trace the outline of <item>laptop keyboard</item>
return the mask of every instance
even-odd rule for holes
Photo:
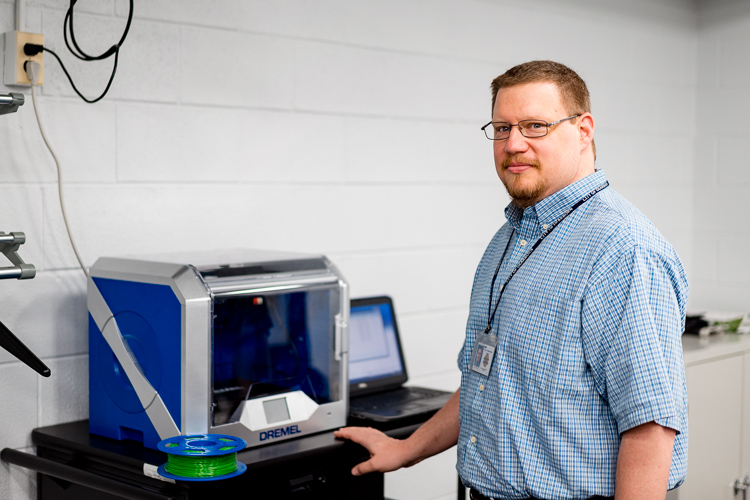
[[[374,394],[361,398],[355,398],[350,401],[350,409],[360,411],[375,410],[379,408],[401,406],[416,401],[421,401],[436,397],[443,396],[446,392],[432,389],[406,387],[378,394]]]

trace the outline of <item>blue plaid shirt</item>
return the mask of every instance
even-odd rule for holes
[[[491,278],[510,238],[510,244],[496,281],[492,303],[498,298],[499,287],[548,226],[574,204],[606,181],[603,171],[598,171],[523,210],[511,204],[505,209],[508,222],[495,234],[478,267],[474,281],[465,343],[458,360],[462,375],[457,469],[464,483],[487,496],[508,499],[534,497],[555,500],[582,499],[595,495],[614,496],[616,465],[621,433],[651,420],[677,431],[669,478],[670,490],[683,482],[687,467],[687,396],[681,345],[688,286],[682,265],[674,249],[642,213],[611,188],[601,191],[562,221],[527,260],[507,286],[491,328],[499,340],[488,378],[468,369],[477,334],[487,328]]]

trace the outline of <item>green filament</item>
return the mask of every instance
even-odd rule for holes
[[[210,478],[225,475],[237,471],[236,452],[231,454],[220,456],[202,456],[198,457],[192,456],[175,455],[169,454],[167,463],[165,465],[165,471],[176,476],[198,478]],[[191,450],[185,450],[186,453],[191,453]],[[197,450],[193,453],[203,453]],[[231,447],[226,447],[223,449],[231,449]]]

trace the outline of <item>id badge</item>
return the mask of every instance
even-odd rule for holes
[[[486,377],[488,376],[491,368],[495,353],[498,340],[496,336],[491,334],[479,333],[476,340],[474,348],[472,353],[470,369]]]

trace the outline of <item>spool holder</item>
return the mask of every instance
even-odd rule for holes
[[[19,106],[23,105],[25,101],[24,95],[20,93],[9,93],[0,95],[0,115],[6,114],[13,113],[17,111]]]
[[[12,232],[8,234],[0,231],[0,252],[4,254],[10,262],[15,265],[8,267],[0,267],[0,279],[8,279],[12,278],[21,279],[30,279],[35,278],[36,270],[33,264],[26,264],[18,254],[18,250],[21,245],[25,243],[26,239],[24,232]]]
[[[8,235],[0,231],[0,252],[4,254],[13,265],[9,267],[0,267],[0,279],[31,279],[36,275],[36,268],[31,264],[26,264],[17,253],[19,248],[25,241],[25,234],[21,232],[12,232]],[[50,369],[6,327],[0,322],[0,347],[5,349],[21,361],[41,375],[49,377],[51,373]],[[0,94],[0,115],[15,113],[25,102],[24,94],[18,93],[10,93],[8,94]]]
[[[6,267],[0,267],[0,279],[30,279],[35,277],[36,271],[34,265],[25,263],[18,254],[18,249],[26,241],[24,232],[13,232],[9,234],[0,231],[0,252],[6,256],[14,266]],[[20,340],[0,321],[0,346],[41,375],[47,377],[51,375],[51,370]]]

